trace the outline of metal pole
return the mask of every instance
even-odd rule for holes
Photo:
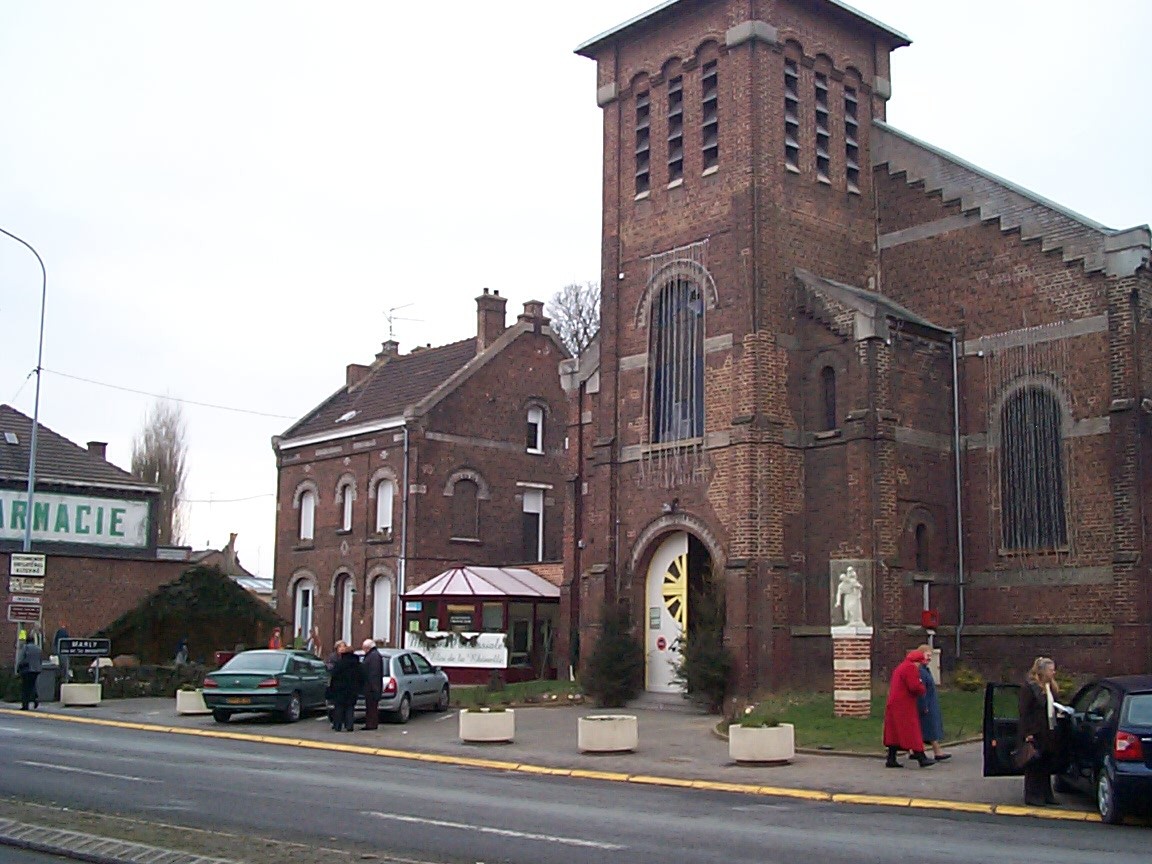
[[[0,227],[0,232],[18,242],[30,250],[37,260],[42,272],[42,286],[37,363],[35,368],[36,380],[34,403],[34,412],[30,443],[26,500],[25,527],[22,551],[26,553],[31,551],[31,543],[36,464],[38,441],[38,412],[39,408],[46,298],[46,270],[43,261],[35,248],[21,238]]]

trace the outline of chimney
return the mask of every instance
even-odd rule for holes
[[[226,546],[223,551],[224,563],[224,570],[225,574],[230,576],[237,575],[237,565],[238,561],[235,546],[237,535],[236,533],[230,533],[230,538]]]
[[[360,383],[367,375],[371,371],[371,367],[360,364],[348,364],[346,368],[346,386],[350,389]]]
[[[494,343],[506,329],[505,318],[506,299],[500,296],[498,290],[490,293],[489,288],[484,288],[482,295],[476,298],[477,308],[477,354],[481,353]]]
[[[381,351],[376,354],[376,361],[382,361],[389,357],[393,357],[398,355],[399,343],[394,340],[390,339],[382,343]]]
[[[533,325],[535,332],[539,332],[543,326],[547,326],[550,322],[550,319],[544,316],[544,302],[532,300],[524,303],[523,308],[523,312],[518,318],[519,322]]]
[[[98,441],[89,441],[86,446],[89,453],[104,461],[107,461],[106,452],[107,443]]]

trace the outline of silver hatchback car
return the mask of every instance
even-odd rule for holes
[[[419,652],[405,649],[379,648],[379,652],[383,660],[382,694],[379,700],[380,713],[393,722],[402,724],[408,721],[412,712],[418,710],[447,711],[450,700],[450,684],[446,673],[434,666]],[[361,716],[364,711],[364,699],[362,695],[357,699],[356,714]],[[362,656],[363,651],[356,651],[357,656]]]

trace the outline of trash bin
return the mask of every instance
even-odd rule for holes
[[[57,690],[57,681],[59,669],[58,664],[47,663],[42,664],[42,669],[37,678],[36,685],[37,700],[42,703],[58,701]]]

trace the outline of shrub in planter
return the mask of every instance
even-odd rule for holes
[[[694,610],[691,616],[689,633],[677,640],[679,656],[673,681],[684,687],[686,697],[709,713],[721,713],[728,691],[734,664],[731,652],[724,643],[724,599],[714,588],[695,593],[689,600],[689,608]]]
[[[586,692],[602,707],[622,707],[639,693],[642,685],[645,658],[642,644],[633,635],[628,610],[622,605],[606,601],[601,614],[601,630],[588,660],[582,683]]]
[[[780,718],[765,708],[749,706],[738,722],[729,726],[729,755],[734,761],[756,763],[781,763],[790,761],[795,755],[794,727],[790,724],[781,722]]]

